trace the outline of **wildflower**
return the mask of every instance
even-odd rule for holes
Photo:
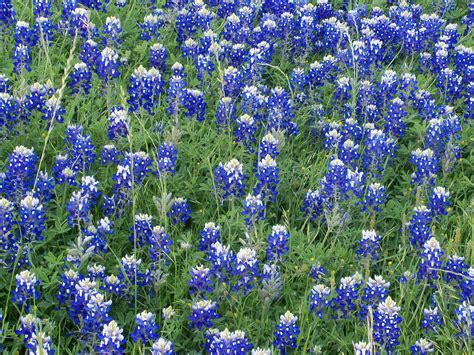
[[[175,171],[176,164],[177,158],[177,151],[173,144],[174,143],[163,143],[158,147],[157,156],[157,175],[165,175],[167,174],[174,175]]]
[[[373,263],[377,258],[377,251],[381,238],[376,232],[375,230],[362,230],[362,237],[359,243],[358,249],[356,251],[359,257],[363,259],[370,259]]]
[[[428,340],[421,338],[412,345],[411,344],[410,349],[413,355],[414,354],[427,355],[428,353],[432,353],[434,352],[434,348],[433,343]]]
[[[433,308],[430,307],[428,308],[423,309],[423,317],[421,321],[421,329],[426,332],[437,332],[437,328],[439,328],[443,325],[443,321],[438,311],[438,307]]]
[[[151,312],[143,311],[135,316],[135,321],[136,325],[133,330],[133,332],[129,335],[134,343],[138,342],[140,339],[144,344],[150,341],[154,341],[158,339],[158,335],[157,333],[159,326],[155,322],[155,316]]]
[[[186,199],[184,198],[178,197],[180,198],[175,198],[172,204],[171,205],[170,210],[167,212],[167,216],[172,219],[171,220],[174,225],[175,225],[179,222],[185,224],[186,222],[190,217],[191,210],[190,209]]]
[[[399,325],[402,320],[401,316],[399,315],[400,309],[389,295],[383,302],[380,302],[377,308],[374,312],[374,340],[379,346],[385,348],[386,351],[391,351],[395,346],[399,344],[400,330]]]
[[[296,341],[298,336],[300,332],[299,328],[296,324],[298,317],[294,316],[289,310],[285,314],[280,316],[280,323],[276,327],[276,331],[274,332],[275,340],[273,343],[274,346],[279,348],[281,353],[286,353],[285,349],[288,347],[291,348],[296,348]]]
[[[409,240],[411,245],[418,248],[422,247],[426,241],[427,241],[431,238],[430,225],[432,220],[431,215],[431,210],[424,206],[414,207],[414,213],[412,217],[409,222]]]
[[[199,232],[200,238],[198,248],[200,251],[204,251],[209,250],[209,249],[213,243],[221,241],[220,240],[220,226],[218,226],[214,223],[213,222],[210,222],[206,223],[203,230]]]
[[[268,201],[274,202],[276,201],[277,191],[277,186],[279,182],[279,169],[274,159],[270,155],[266,155],[260,162],[259,161],[256,176],[257,180],[257,184],[254,189],[254,195],[260,195],[264,201],[268,196]]]
[[[231,354],[240,354],[238,353],[246,354],[251,350],[252,346],[246,337],[245,333],[238,330],[234,332],[230,332],[227,328],[223,331],[220,331],[216,329],[211,329],[207,331],[205,335],[206,341],[204,347],[206,352],[210,354],[220,353]]]
[[[210,278],[211,274],[210,269],[205,267],[201,265],[199,265],[193,268],[192,268],[190,272],[191,278],[188,283],[190,288],[188,293],[192,294],[196,293],[201,294],[205,292],[211,292],[213,289],[212,285],[212,281]]]
[[[106,83],[110,80],[117,78],[121,74],[118,70],[120,64],[119,61],[119,57],[113,49],[106,47],[99,55],[97,59],[97,66],[96,70],[98,77]]]
[[[253,287],[252,282],[253,284],[254,279],[258,277],[258,261],[256,258],[256,251],[250,248],[241,248],[237,254],[235,261],[234,274],[238,275],[238,280],[237,285],[234,286],[234,290],[238,291],[241,287],[246,295]]]
[[[251,226],[255,224],[259,220],[264,220],[265,205],[263,203],[261,195],[255,195],[248,194],[243,203],[243,210],[241,213],[245,218],[245,222],[247,226]]]
[[[36,279],[35,273],[25,270],[18,273],[15,277],[15,289],[11,291],[12,295],[11,301],[19,305],[20,306],[24,306],[26,311],[28,312],[30,307],[29,301],[35,301],[39,300],[40,296],[40,292],[34,288],[39,285],[40,282]]]
[[[172,342],[160,337],[157,341],[154,342],[150,351],[151,351],[150,355],[173,355],[174,353],[174,347],[172,343]]]
[[[420,262],[418,266],[418,280],[425,279],[430,282],[438,279],[438,273],[441,268],[442,264],[441,258],[444,254],[440,247],[439,242],[433,237],[425,242],[423,246],[423,250],[420,254]]]
[[[331,293],[331,290],[323,284],[318,284],[313,287],[310,294],[308,298],[309,299],[310,311],[314,314],[321,319],[323,313],[323,309],[330,305],[329,297]]]
[[[104,325],[102,332],[98,335],[100,343],[96,348],[97,351],[102,352],[122,352],[121,346],[125,343],[125,339],[123,335],[122,336],[123,331],[113,319],[109,323]]]
[[[204,327],[209,328],[213,326],[213,320],[221,317],[216,313],[217,303],[210,300],[201,300],[192,304],[192,314],[188,318],[191,322],[191,327],[196,328],[200,330]]]
[[[285,226],[280,225],[276,225],[272,227],[272,232],[268,239],[268,246],[266,250],[267,260],[270,261],[277,261],[282,260],[283,256],[288,250],[288,242],[290,235],[287,231]]]
[[[224,200],[242,196],[245,185],[245,176],[243,172],[243,166],[237,159],[233,159],[223,165],[220,161],[219,166],[214,169],[214,188],[219,195],[221,195]]]

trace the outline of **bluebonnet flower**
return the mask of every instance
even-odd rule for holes
[[[276,225],[272,227],[272,232],[268,239],[268,246],[266,250],[267,261],[277,261],[282,260],[283,256],[289,250],[288,243],[290,235],[287,231],[286,227],[282,225]]]
[[[43,240],[42,232],[45,230],[44,220],[45,222],[45,213],[44,208],[39,199],[34,197],[28,194],[26,197],[22,199],[20,203],[19,216],[19,220],[18,222],[21,232],[22,239],[25,241],[30,242],[37,240],[39,241]]]
[[[80,226],[89,223],[89,213],[92,206],[89,194],[84,194],[80,191],[73,192],[68,204],[66,205],[66,209],[69,214],[68,217],[68,222],[71,227],[76,226],[74,225]]]
[[[116,164],[119,163],[121,154],[116,147],[112,144],[107,144],[109,145],[104,145],[103,149],[101,153],[100,158],[101,164],[106,165],[110,163]]]
[[[112,178],[114,181],[114,188],[113,188],[115,192],[119,192],[122,190],[130,190],[132,187],[132,180],[131,176],[130,165],[118,165],[116,174],[114,174]]]
[[[223,331],[220,331],[216,329],[210,329],[206,332],[205,337],[206,341],[203,347],[207,354],[211,354],[215,355],[220,354],[247,354],[252,348],[252,346],[246,337],[244,332],[238,330],[234,332],[230,332],[227,328]]]
[[[53,96],[46,101],[45,110],[42,119],[47,121],[48,122],[48,126],[54,123],[54,122],[63,123],[64,119],[63,116],[66,112],[64,108],[62,106],[61,108],[61,103],[59,99],[55,96]]]
[[[399,315],[400,309],[392,299],[389,295],[383,302],[380,302],[377,308],[374,312],[374,341],[387,351],[391,351],[395,346],[399,344],[400,330],[399,325],[402,320],[401,316]]]
[[[173,355],[174,353],[174,347],[172,343],[172,342],[160,337],[157,341],[154,342],[151,349],[150,350],[150,354],[153,355]]]
[[[373,351],[372,352],[373,346],[370,342],[366,342],[362,341],[361,342],[355,343],[353,343],[354,351],[354,355],[372,355]]]
[[[267,128],[269,131],[274,130],[278,130],[284,131],[289,135],[295,135],[299,132],[296,123],[291,121],[294,116],[294,108],[290,99],[287,93],[282,87],[277,87],[271,90],[271,94],[268,100],[268,126]]]
[[[181,98],[182,105],[185,109],[185,116],[188,118],[196,118],[197,121],[202,122],[205,118],[205,113],[206,103],[204,100],[204,95],[202,91],[195,89],[185,89]]]
[[[331,290],[323,284],[318,284],[313,287],[308,298],[309,300],[310,311],[314,314],[321,319],[322,318],[323,310],[330,305],[329,295],[331,294]]]
[[[170,251],[169,247],[172,243],[172,242],[168,234],[166,233],[164,228],[160,226],[155,226],[152,231],[149,243],[150,243],[149,253],[150,255],[150,259],[155,263],[161,262],[167,265],[170,264],[168,260]]]
[[[444,270],[443,277],[446,282],[454,281],[457,283],[463,281],[463,276],[467,270],[468,266],[465,262],[465,258],[457,255],[449,255],[443,270]]]
[[[56,352],[52,347],[51,337],[47,336],[44,332],[39,331],[32,334],[31,338],[29,340],[26,344],[26,348],[29,350],[29,354],[37,354],[52,355]]]
[[[162,176],[169,174],[174,175],[176,167],[177,155],[177,151],[173,143],[169,142],[165,142],[158,147],[157,154],[157,172],[156,170],[157,175]]]
[[[258,261],[256,258],[256,251],[253,249],[244,247],[240,249],[236,256],[234,272],[238,277],[238,282],[234,287],[234,291],[238,291],[241,287],[246,295],[253,287],[253,282],[258,276]]]
[[[41,84],[37,82],[29,87],[29,91],[30,91],[25,100],[25,107],[30,111],[35,110],[39,112],[44,112],[47,99],[48,99],[48,86]]]
[[[274,332],[275,340],[273,343],[274,346],[278,348],[282,354],[286,354],[286,348],[296,348],[296,341],[298,336],[300,332],[299,328],[296,323],[299,317],[294,316],[289,310],[285,314],[280,316],[280,321],[278,325],[276,325],[276,331]]]
[[[462,82],[463,78],[455,73],[451,68],[445,68],[441,70],[440,74],[437,79],[437,86],[440,90],[444,97],[447,102],[454,103],[456,99],[460,98],[462,89]]]
[[[474,337],[474,305],[472,305],[472,302],[467,301],[463,301],[455,311],[456,318],[454,322],[455,327],[459,330],[459,335],[466,337]]]
[[[142,66],[140,65],[131,76],[128,91],[130,96],[128,102],[130,106],[130,111],[133,112],[137,110],[141,107],[151,113],[153,108],[157,105],[158,97],[162,90],[164,83],[161,78],[161,75],[157,68],[152,67],[151,69],[147,70]]]
[[[118,325],[116,321],[112,320],[108,324],[104,324],[102,332],[98,336],[100,343],[96,348],[97,351],[105,353],[116,353],[114,352],[121,353],[122,351],[121,346],[125,343],[125,339],[123,335],[123,330]]]
[[[366,191],[364,198],[363,206],[362,211],[369,210],[371,215],[376,212],[380,212],[380,208],[385,202],[386,197],[385,194],[385,187],[379,183],[376,182],[369,185]]]
[[[474,268],[470,267],[464,274],[459,283],[460,295],[461,299],[473,302],[472,301],[474,297]]]
[[[235,255],[229,246],[222,245],[220,242],[214,242],[211,246],[207,254],[207,260],[211,263],[212,267],[211,271],[218,281],[227,282],[230,274],[233,270],[233,266],[235,259]]]
[[[186,222],[190,217],[191,210],[190,209],[186,199],[181,197],[179,197],[174,199],[169,211],[167,212],[167,216],[172,219],[171,220],[174,225],[175,225],[179,222],[185,224]]]
[[[446,215],[447,213],[446,208],[450,205],[448,200],[450,193],[443,187],[439,186],[434,188],[430,197],[429,203],[429,207],[432,212],[434,216]]]
[[[166,100],[169,104],[166,111],[170,116],[177,115],[181,103],[184,99],[186,83],[183,76],[179,75],[173,75],[169,80],[169,86],[167,90],[167,96]],[[175,67],[175,65],[172,66]]]
[[[151,237],[153,227],[152,222],[152,216],[145,214],[139,214],[135,216],[134,221],[134,225],[130,228],[131,234],[129,237],[130,242],[137,245],[139,247],[149,245]]]
[[[13,216],[14,207],[12,203],[4,197],[0,197],[0,248],[7,253],[12,248],[11,244],[15,241],[11,234],[12,233],[12,229],[14,225]]]
[[[249,151],[249,152],[253,152],[253,148],[250,145],[256,141],[254,135],[257,128],[256,123],[253,117],[249,116],[248,114],[244,114],[237,119],[237,128],[234,133],[235,138],[236,142],[242,143]]]
[[[332,211],[337,206],[338,202],[349,199],[350,197],[349,192],[360,198],[362,191],[363,184],[362,186],[363,172],[353,171],[347,168],[341,160],[337,159],[330,160],[327,173],[324,176],[320,183],[321,189],[321,195],[326,212]]]
[[[90,68],[95,68],[96,65],[99,58],[100,54],[97,43],[91,39],[88,39],[82,46],[81,53],[80,51],[79,59],[84,63]]]
[[[221,161],[219,164],[214,170],[214,188],[217,194],[224,200],[241,197],[243,193],[245,186],[245,176],[243,172],[243,167],[241,163],[236,159],[232,159],[223,165]]]
[[[214,223],[213,222],[209,222],[207,223],[206,223],[203,229],[199,232],[200,238],[198,248],[198,250],[203,251],[208,251],[212,244],[213,244],[217,242],[220,242],[220,226],[218,226]]]
[[[110,110],[110,115],[108,119],[107,133],[108,139],[112,140],[118,137],[127,137],[128,133],[128,115],[127,111],[117,105]]]
[[[397,73],[392,70],[386,70],[383,74],[380,82],[378,85],[378,95],[382,103],[383,101],[383,106],[386,106],[388,102],[392,100],[395,96],[397,92],[398,80]]]
[[[67,24],[70,20],[73,10],[77,8],[77,0],[64,0],[62,1],[61,2],[61,10],[62,8],[61,15],[61,21],[63,26],[67,26]]]
[[[140,39],[147,41],[156,40],[159,36],[159,31],[161,27],[162,27],[164,23],[164,19],[162,17],[162,13],[156,12],[157,13],[150,14],[145,16],[143,22],[139,26],[141,30]]]
[[[11,291],[12,295],[11,301],[17,304],[22,307],[25,307],[26,312],[28,312],[30,305],[30,301],[33,301],[33,303],[40,298],[40,294],[38,290],[34,289],[41,283],[36,279],[36,275],[28,270],[24,270],[19,273],[15,276],[15,289]]]
[[[51,2],[48,0],[33,0],[33,13],[35,17],[44,16],[46,17],[51,15]]]
[[[275,202],[278,193],[277,190],[277,186],[279,182],[279,168],[278,168],[275,160],[269,155],[267,155],[260,160],[258,164],[256,176],[257,180],[257,183],[253,191],[255,195],[261,195],[263,200],[267,199],[272,202]]]
[[[6,92],[0,92],[0,127],[12,125],[16,119],[17,108],[17,104],[13,96],[12,96]]]
[[[428,308],[423,309],[423,319],[422,317],[420,326],[423,331],[428,333],[429,332],[436,332],[438,327],[439,328],[443,325],[443,321],[438,311],[438,307],[437,307],[432,308],[430,307]]]
[[[243,86],[242,77],[240,71],[236,68],[230,66],[224,70],[222,87],[226,97],[236,98],[239,94]]]
[[[434,352],[434,347],[432,342],[423,338],[421,338],[412,345],[410,347],[411,353],[414,354],[427,355]]]
[[[135,326],[132,333],[129,334],[133,342],[135,343],[141,340],[145,345],[149,341],[154,341],[158,339],[158,335],[157,332],[159,328],[158,324],[155,323],[155,316],[152,312],[144,311],[135,316]]]
[[[87,277],[97,282],[102,282],[105,277],[105,267],[102,265],[95,263],[87,266],[87,270],[88,272]]]
[[[412,180],[412,184],[419,186],[427,185],[431,185],[435,182],[436,174],[439,169],[439,165],[438,159],[434,154],[434,152],[430,149],[421,150],[419,147],[418,149],[412,152],[410,162],[415,165],[415,171],[411,174]]]
[[[405,103],[401,99],[397,97],[392,100],[388,106],[388,112],[385,118],[385,123],[384,127],[385,131],[394,135],[395,137],[400,138],[404,136],[405,132],[405,127],[404,118],[408,115],[404,108]]]
[[[3,26],[10,26],[14,23],[15,17],[15,12],[11,3],[11,0],[4,0],[0,6],[0,24]]]
[[[241,213],[245,218],[245,222],[247,226],[251,226],[255,224],[259,220],[265,220],[265,205],[263,204],[262,195],[254,195],[248,194],[243,203],[243,209]]]
[[[87,171],[89,167],[93,162],[95,158],[94,150],[94,146],[91,141],[91,137],[87,135],[83,134],[83,126],[69,125],[64,132],[65,136],[64,142],[68,145],[67,151],[70,156],[70,160],[69,161],[71,165],[70,168],[77,172],[82,170],[83,172]]]
[[[15,73],[20,74],[24,70],[31,71],[31,58],[30,51],[29,47],[23,44],[19,43],[20,44],[15,44],[12,57],[13,65]]]
[[[358,154],[359,145],[354,143],[351,139],[348,139],[343,142],[344,143],[339,145],[338,156],[339,159],[345,164],[349,166],[353,166],[356,165],[356,162],[359,158],[359,152]]]
[[[276,158],[279,154],[279,145],[280,143],[278,139],[271,133],[267,133],[262,139],[259,146],[259,156],[261,157],[265,157],[269,154],[271,158],[276,159]]]
[[[327,272],[325,268],[321,266],[322,265],[318,262],[311,266],[311,267],[308,273],[309,276],[315,281],[321,280],[321,279],[325,277],[326,273]]]
[[[36,332],[37,326],[40,322],[41,320],[37,318],[32,314],[29,313],[24,316],[20,316],[19,320],[20,322],[19,329],[15,330],[16,335],[23,335],[25,343],[29,341]]]
[[[163,45],[159,43],[156,43],[150,47],[150,55],[149,53],[150,61],[150,67],[154,67],[163,72],[164,71],[166,70],[166,64],[167,54],[166,49]]]
[[[362,237],[359,242],[357,250],[355,251],[362,260],[370,259],[371,263],[377,259],[377,251],[381,238],[376,232],[375,230],[362,230]]]
[[[14,39],[15,45],[17,45],[21,44],[26,46],[30,46],[32,43],[32,32],[28,23],[24,21],[17,21],[15,25],[14,34]]]
[[[45,17],[37,17],[35,20],[35,24],[33,29],[32,44],[33,46],[39,43],[42,47],[43,40],[46,46],[51,46],[54,34],[56,27],[54,24],[49,18]]]
[[[112,300],[106,301],[104,295],[96,291],[92,293],[88,299],[84,309],[85,313],[82,319],[83,325],[81,331],[85,333],[92,332],[98,332],[100,328],[107,322],[111,320],[109,313]]]
[[[13,152],[8,155],[8,162],[6,168],[5,178],[3,190],[9,196],[16,196],[31,189],[34,183],[36,168],[36,162],[38,161],[38,157],[34,152],[33,148],[27,148],[23,146],[16,146]]]
[[[142,259],[136,259],[134,255],[127,255],[122,258],[120,262],[119,273],[118,278],[122,281],[126,280],[126,282],[132,285],[137,285],[143,287],[150,283],[150,274],[149,270],[141,271],[140,267],[142,262]]]
[[[323,210],[323,200],[319,191],[319,190],[314,191],[310,189],[306,194],[303,203],[301,210],[305,216],[309,218],[312,223],[322,214]]]
[[[376,304],[383,301],[387,298],[388,294],[388,290],[390,283],[385,281],[382,276],[374,276],[374,278],[369,277],[366,286],[363,291],[362,300],[360,305],[360,309],[358,315],[359,319],[364,320],[367,315],[369,306],[374,308]]]
[[[133,173],[134,181],[133,179],[134,184],[141,184],[146,175],[151,171],[152,160],[146,152],[140,151],[139,152],[127,153],[121,163],[124,166],[129,166],[130,170],[133,162]]]
[[[125,286],[117,276],[113,275],[110,275],[105,277],[103,285],[100,286],[101,289],[107,292],[115,294],[119,296],[121,296],[125,287]]]
[[[260,287],[258,290],[259,294],[262,299],[266,304],[270,304],[279,298],[283,285],[281,277],[281,272],[279,271],[279,267],[275,264],[264,264],[261,272],[259,281]]]
[[[213,320],[221,317],[216,313],[217,303],[211,300],[201,300],[192,304],[192,314],[188,318],[191,323],[191,328],[198,328],[200,331],[203,327],[208,328],[213,327]]]
[[[72,38],[77,34],[81,37],[85,39],[89,39],[89,36],[93,35],[93,30],[95,29],[91,26],[89,10],[88,12],[87,9],[81,7],[77,7],[72,10],[69,25],[69,34]],[[86,62],[82,57],[81,60]]]
[[[336,87],[334,92],[334,96],[335,100],[340,101],[340,103],[348,102],[351,98],[352,94],[351,93],[352,88],[349,77],[340,77],[336,82]]]
[[[338,124],[334,124],[330,123],[331,124],[327,125],[327,130],[324,134],[323,147],[327,150],[333,149],[337,149],[340,144],[342,141],[343,137],[341,133],[340,132],[340,128]]]
[[[213,290],[212,281],[210,277],[211,275],[211,270],[201,265],[196,265],[198,266],[192,268],[190,272],[191,278],[188,283],[189,287],[189,292],[191,295],[197,293],[198,295],[202,294],[206,292],[210,292]]]
[[[425,279],[431,283],[433,280],[437,280],[439,276],[438,274],[441,269],[442,263],[441,258],[444,254],[440,247],[439,242],[433,237],[424,243],[422,252],[420,254],[420,262],[418,266],[418,271],[417,275],[419,280]]]
[[[414,207],[414,213],[412,217],[409,222],[409,240],[411,245],[417,248],[421,248],[427,240],[428,241],[431,237],[430,224],[432,220],[431,214],[431,210],[424,206]]]
[[[112,48],[106,47],[99,55],[97,59],[97,66],[96,70],[98,77],[106,83],[110,80],[117,78],[121,74],[118,70],[120,64],[118,55]]]
[[[198,43],[193,39],[192,38],[188,38],[181,47],[181,50],[183,57],[192,59],[196,59],[196,57],[198,54],[199,50]]]
[[[69,82],[69,86],[75,94],[80,93],[82,90],[88,96],[91,86],[91,81],[92,73],[90,67],[84,62],[79,63],[75,64],[71,73],[70,76],[71,81]]]
[[[339,287],[336,288],[336,292],[337,296],[332,300],[332,306],[338,313],[340,317],[344,318],[348,318],[355,309],[355,304],[359,296],[359,290],[361,283],[361,277],[358,273],[353,276],[345,277],[341,279]]]
[[[219,128],[225,128],[229,127],[230,123],[235,120],[235,106],[232,97],[223,97],[219,99],[217,106],[215,118],[216,126]]]
[[[119,19],[114,16],[106,17],[106,21],[104,25],[103,32],[104,38],[103,36],[102,42],[105,47],[115,47],[115,48],[119,47],[122,42],[121,36],[122,30],[121,24]]]

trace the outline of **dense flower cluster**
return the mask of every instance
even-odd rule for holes
[[[135,353],[168,355],[180,353],[232,354],[313,353],[469,353],[474,335],[474,271],[470,221],[474,100],[472,35],[474,20],[474,5],[450,0],[421,3],[405,1],[369,2],[314,0],[187,0],[148,1],[104,0],[21,1],[0,0],[0,300],[0,352],[38,354],[61,352],[113,354]]]

